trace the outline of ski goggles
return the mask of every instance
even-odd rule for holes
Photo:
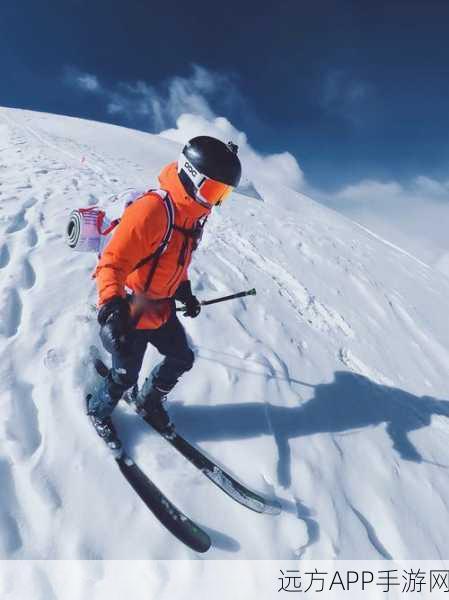
[[[229,197],[234,188],[231,186],[215,180],[207,178],[205,178],[198,188],[197,194],[204,200],[210,204],[214,205],[220,203],[224,200]]]
[[[206,206],[216,205],[219,204],[230,195],[234,188],[229,185],[207,177],[203,174],[196,170],[183,154],[178,161],[178,173],[182,170],[185,172],[196,188],[196,197],[198,201]]]

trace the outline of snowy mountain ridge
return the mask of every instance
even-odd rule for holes
[[[226,466],[243,482],[281,502],[284,512],[278,517],[256,515],[234,504],[193,469],[157,435],[152,435],[128,408],[120,406],[115,419],[128,449],[170,498],[208,531],[214,545],[205,559],[437,558],[445,555],[449,546],[442,524],[448,519],[449,413],[449,324],[446,316],[449,280],[413,257],[302,194],[251,175],[260,200],[236,194],[212,216],[190,271],[196,293],[202,300],[256,286],[257,297],[205,308],[197,320],[183,320],[196,355],[196,364],[175,389],[169,409],[181,433]],[[0,508],[0,558],[197,558],[162,528],[122,480],[83,413],[83,397],[92,379],[88,362],[90,345],[100,346],[94,310],[95,290],[90,276],[96,257],[69,250],[64,240],[67,217],[73,208],[98,204],[114,211],[114,195],[129,187],[143,189],[156,185],[159,169],[178,155],[180,145],[161,137],[104,124],[20,110],[0,109],[0,411],[0,478],[4,495]],[[158,354],[149,349],[143,370],[148,373]]]

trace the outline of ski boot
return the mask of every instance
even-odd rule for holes
[[[118,401],[111,393],[109,389],[109,381],[105,380],[102,386],[94,393],[89,394],[86,398],[86,411],[97,433],[112,450],[120,450],[122,445],[110,416],[114,408]]]
[[[137,410],[155,429],[162,433],[166,433],[172,431],[173,425],[167,412],[164,405],[166,401],[167,394],[169,390],[164,390],[153,384],[149,390],[145,392],[145,384],[141,392],[137,397],[135,402]]]
[[[98,417],[94,415],[89,415],[92,423],[97,433],[104,441],[110,449],[115,450],[121,450],[122,445],[112,421],[111,417]]]

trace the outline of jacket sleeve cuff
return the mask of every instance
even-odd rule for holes
[[[186,303],[193,295],[190,280],[185,280],[179,285],[174,297],[181,302]]]
[[[104,325],[111,314],[115,312],[119,313],[122,316],[126,316],[129,312],[129,305],[127,301],[123,298],[119,296],[115,296],[107,301],[101,306],[97,315],[97,320],[100,325]]]

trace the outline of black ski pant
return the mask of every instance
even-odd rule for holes
[[[129,335],[126,352],[116,352],[112,354],[112,369],[106,381],[104,387],[90,406],[90,412],[98,416],[104,417],[110,415],[124,392],[137,383],[147,345],[151,343],[165,358],[152,370],[152,383],[161,389],[169,391],[173,388],[182,374],[192,368],[194,361],[194,355],[188,343],[184,328],[177,317],[174,309],[169,319],[161,328],[144,330],[135,329]]]

